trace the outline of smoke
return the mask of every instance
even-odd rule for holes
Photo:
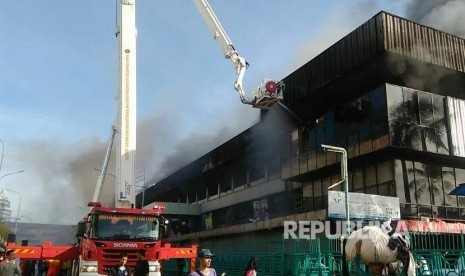
[[[237,132],[226,127],[223,127],[212,133],[193,133],[187,137],[177,142],[173,147],[173,153],[163,158],[160,165],[156,169],[156,173],[150,177],[149,183],[154,183],[166,177],[178,169],[186,165],[212,150],[233,137]]]
[[[362,0],[352,2],[348,9],[336,9],[320,28],[318,28],[311,39],[303,43],[296,51],[296,53],[288,67],[290,72],[298,68],[319,54],[361,24],[381,10],[380,1],[374,0]],[[395,5],[403,5],[404,14],[406,18],[424,25],[431,26],[439,30],[462,37],[465,37],[465,10],[465,0],[435,0],[431,1],[417,0],[412,0],[408,1],[392,1],[390,4],[394,6],[390,7],[383,7],[383,10],[396,9]]]
[[[425,91],[439,91],[443,87],[445,83],[452,85],[452,83],[447,81],[448,77],[454,75],[453,71],[447,71],[440,67],[427,65],[415,62],[410,59],[405,59],[400,56],[392,56],[388,61],[390,70],[396,75],[401,76],[405,84],[405,86]],[[427,49],[418,45],[414,45],[411,49],[416,52],[422,52],[425,59],[434,60],[434,55]]]
[[[435,28],[461,37],[465,37],[465,19],[463,15],[465,12],[465,0],[437,0],[431,1],[415,0],[411,0],[407,6],[406,5],[407,18],[424,25],[431,26]]]
[[[378,1],[374,0],[353,1],[347,9],[335,9],[326,20],[322,26],[316,30],[314,36],[300,45],[289,67],[291,68],[291,72],[309,61],[321,53],[358,26],[380,11]]]
[[[429,26],[444,32],[463,37],[465,37],[465,21],[461,15],[465,12],[465,0],[449,0],[423,1],[413,0],[405,7],[407,18],[423,25]],[[446,83],[451,83],[447,80],[449,75],[454,74],[448,71],[442,70],[438,67],[432,66],[426,66],[423,64],[417,64],[409,60],[398,58],[394,58],[390,60],[392,70],[397,74],[403,77],[406,86],[427,91],[437,91]],[[419,45],[411,45],[411,51],[424,54],[424,60],[431,60],[435,62],[436,55],[425,48]],[[432,49],[432,51],[443,51],[439,49]]]
[[[93,196],[100,171],[96,171],[102,169],[102,164],[104,160],[108,141],[101,141],[95,138],[93,141],[85,143],[81,142],[82,147],[80,152],[68,160],[67,167],[71,177],[71,181],[77,189],[76,193],[80,201],[77,205],[79,206],[86,205],[87,202],[91,201]],[[107,173],[104,178],[103,189],[99,200],[102,204],[102,206],[112,206],[114,202],[115,187],[115,155],[116,149],[113,147],[108,167]]]
[[[23,214],[33,222],[60,224],[77,223],[78,218],[82,218],[88,210],[86,204],[91,200],[98,173],[94,169],[102,162],[105,146],[101,141],[95,139],[86,141],[80,141],[72,145],[50,140],[36,140],[19,143],[10,148],[15,149],[11,154],[14,159],[18,160],[14,166],[26,169],[20,179],[28,178],[22,182],[17,182],[18,187],[11,188],[12,190],[21,191],[21,200],[20,221]],[[30,179],[31,175],[35,178]]]
[[[272,163],[274,159],[280,165],[280,151],[282,148],[282,135],[291,131],[295,127],[291,120],[292,115],[286,110],[278,105],[276,105],[262,116],[261,122],[254,127],[251,134],[252,140],[250,143],[252,152],[248,153],[247,157],[252,158],[251,162],[255,162]]]
[[[53,138],[37,135],[35,139],[24,141],[5,141],[7,150],[3,164],[2,175],[22,169],[24,173],[2,179],[2,183],[9,189],[21,194],[20,218],[24,214],[30,222],[60,224],[73,224],[85,216],[89,209],[86,205],[92,199],[99,173],[95,168],[100,169],[103,162],[108,141],[106,135],[102,138],[88,138],[60,143],[60,137]],[[224,104],[224,98],[215,95],[207,100],[201,97],[179,97],[173,93],[160,93],[164,98],[151,105],[153,109],[152,116],[147,118],[139,117],[137,132],[136,174],[147,170],[146,179],[160,179],[201,156],[230,139],[254,123],[257,117],[257,111],[248,106],[240,104],[238,97],[229,90],[225,91],[220,89],[218,93],[230,95],[238,102]],[[115,190],[115,165],[114,158],[116,150],[114,145],[112,156],[105,179],[101,200],[103,206],[113,206]],[[19,198],[12,193],[7,193],[12,204],[11,208],[16,214]],[[40,132],[49,133],[51,129],[44,127]],[[201,103],[194,103],[197,98]],[[188,111],[184,112],[185,107],[189,107]],[[138,181],[136,185],[144,185]],[[193,115],[198,116],[192,120]],[[195,123],[198,127],[191,126]],[[171,98],[166,97],[172,94]]]
[[[255,113],[250,106],[241,106],[234,106],[229,110],[225,110],[215,118],[211,118],[205,125],[198,129],[188,133],[183,137],[179,134],[184,131],[178,128],[176,123],[166,123],[173,118],[168,118],[172,114],[168,114],[155,118],[151,118],[141,121],[138,133],[137,165],[140,171],[145,168],[147,170],[146,183],[147,186],[156,182],[166,177],[175,171],[195,160],[232,138],[251,125],[256,121]],[[244,113],[244,108],[250,109]]]

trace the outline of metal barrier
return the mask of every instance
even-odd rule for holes
[[[217,255],[212,264],[219,274],[226,272],[228,276],[242,276],[249,260],[253,257],[257,259],[259,275],[279,276],[284,275],[289,276],[318,275],[342,275],[342,258],[340,240],[334,240],[324,239],[292,240],[288,239],[272,242],[264,242],[259,251],[243,244],[221,250],[216,249]],[[441,275],[454,276],[465,276],[465,234],[414,233],[410,233],[411,249],[417,264],[417,275],[424,276]],[[163,275],[176,275],[177,267],[176,260],[163,262]],[[185,271],[183,275],[187,275],[187,265]],[[262,250],[266,247],[270,250]]]
[[[412,252],[419,267],[417,271],[419,275],[437,275],[460,276],[465,276],[465,234],[429,233],[415,233],[410,235]]]

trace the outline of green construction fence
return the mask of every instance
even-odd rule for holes
[[[301,276],[308,275],[313,276],[342,275],[342,259],[340,239],[332,239],[320,238],[304,240],[282,239],[274,241],[260,241],[231,244],[223,244],[218,247],[209,246],[216,255],[211,265],[217,270],[218,275],[225,271],[227,276],[242,276],[249,260],[253,257],[257,258],[259,275],[278,276]],[[465,276],[465,234],[424,233],[410,233],[411,250],[417,263],[417,275],[422,276],[444,275],[451,276]],[[174,260],[163,261],[162,268],[163,275],[178,275],[178,262]],[[186,260],[183,275],[188,275],[188,260]]]

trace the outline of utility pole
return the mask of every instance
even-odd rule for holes
[[[19,202],[18,206],[17,213],[15,220],[15,225],[14,232],[15,236],[17,234],[17,230],[19,217],[21,205],[21,194],[15,191],[9,189],[5,189],[9,192],[11,192],[19,196]]]
[[[2,139],[0,139],[0,141],[2,145],[2,151],[0,159],[0,174],[1,172],[3,162],[4,152],[4,143]]]
[[[322,144],[321,146],[324,150],[325,151],[329,151],[338,153],[342,154],[341,165],[341,175],[342,179],[341,182],[339,182],[335,184],[328,187],[328,189],[332,188],[337,185],[343,183],[344,187],[345,197],[345,201],[346,223],[346,232],[347,238],[350,234],[350,227],[349,206],[349,202],[348,183],[347,152],[344,148],[327,145]]]

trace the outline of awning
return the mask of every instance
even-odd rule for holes
[[[465,196],[465,183],[461,183],[463,184],[460,184],[454,189],[448,194],[450,195],[461,196]]]

